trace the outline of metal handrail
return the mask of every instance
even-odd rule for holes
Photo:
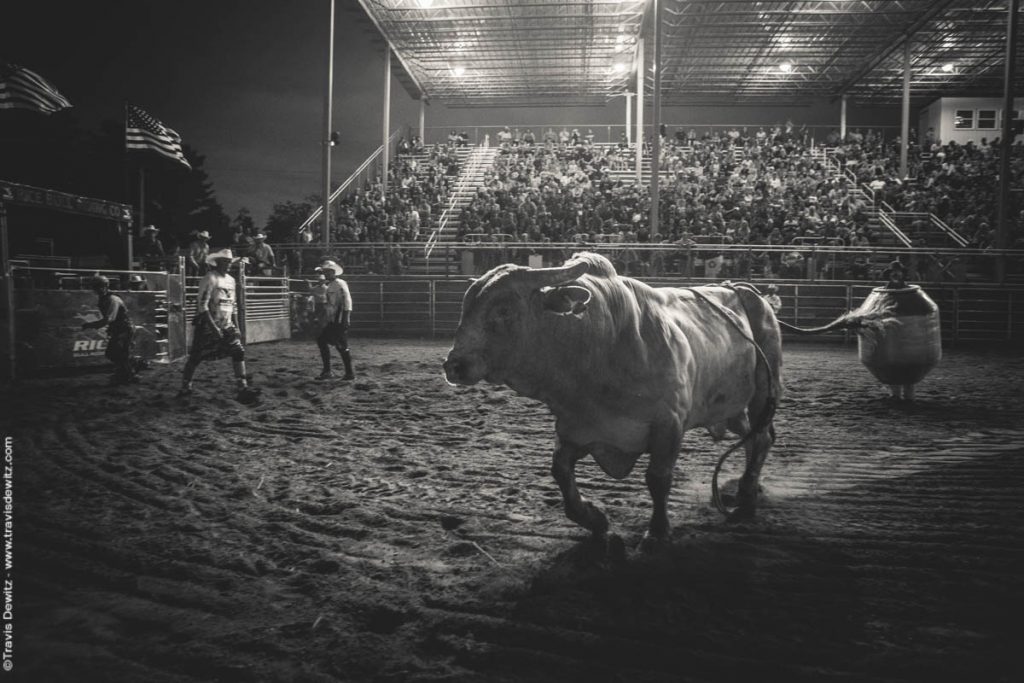
[[[962,247],[967,247],[969,243],[968,240],[961,235],[954,229],[934,214],[929,212],[928,214],[930,222],[948,235],[951,239]]]
[[[440,217],[437,226],[432,232],[424,248],[424,256],[429,259],[440,238],[441,234],[447,225],[461,192],[465,189],[470,177],[475,175],[482,163],[483,159],[491,155],[488,148],[479,147],[472,150],[463,170],[461,170],[459,180],[456,186],[451,192],[451,198],[447,207]]]
[[[879,221],[889,229],[897,239],[907,247],[912,247],[913,243],[907,236],[884,211],[879,211],[877,214]]]
[[[367,168],[381,156],[384,146],[380,145],[337,189],[330,194],[329,200],[329,204],[333,204],[342,193],[348,189],[350,185],[358,179]],[[301,234],[316,220],[323,214],[323,205],[321,205],[298,227],[297,234]],[[392,134],[388,141],[389,148],[396,143],[402,132],[400,128]],[[382,182],[387,182],[387,179],[383,179]]]

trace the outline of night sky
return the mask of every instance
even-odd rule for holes
[[[320,193],[322,120],[329,4],[326,0],[181,0],[174,2],[147,0],[35,0],[6,2],[0,22],[0,58],[26,66],[48,79],[71,101],[84,128],[97,128],[104,118],[122,122],[125,99],[149,111],[207,158],[205,163],[218,198],[230,217],[242,206],[250,208],[258,225],[262,225],[273,204]],[[357,18],[363,13],[355,0],[336,0],[334,129],[342,134],[333,156],[335,182],[343,179],[380,143],[383,99],[383,42],[374,40],[372,23]],[[392,126],[417,123],[418,103],[392,78]]]

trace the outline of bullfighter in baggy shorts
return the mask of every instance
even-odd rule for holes
[[[202,279],[199,285],[197,297],[197,313],[193,321],[194,329],[192,347],[184,370],[183,381],[178,397],[186,397],[191,394],[194,374],[200,362],[228,357],[232,358],[238,391],[237,398],[241,403],[254,401],[260,390],[249,387],[245,370],[245,352],[236,323],[236,281],[228,272],[229,266],[236,261],[229,248],[209,254],[207,264],[212,267]]]
[[[130,354],[134,330],[126,306],[120,297],[111,293],[109,289],[109,278],[97,273],[92,279],[91,288],[99,296],[98,305],[101,316],[99,320],[83,323],[82,329],[98,329],[106,326],[108,340],[105,355],[114,365],[114,373],[110,384],[124,384],[138,381]]]
[[[352,299],[347,283],[337,277],[344,271],[341,266],[332,261],[326,261],[316,270],[324,274],[326,279],[325,294],[326,295],[324,324],[317,340],[323,366],[322,373],[316,378],[321,380],[334,378],[331,368],[331,346],[337,347],[345,366],[344,380],[354,379],[351,356],[348,346],[347,336],[352,308]]]

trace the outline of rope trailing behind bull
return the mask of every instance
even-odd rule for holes
[[[768,425],[774,442],[774,429],[770,425],[778,406],[779,397],[775,394],[774,379],[770,364],[760,345],[743,329],[734,312],[711,299],[695,288],[688,288],[699,298],[710,305],[735,327],[746,340],[752,344],[760,357],[768,374],[769,392],[766,408],[758,425],[751,427],[747,434],[725,451],[717,461],[712,477],[712,502],[715,508],[723,514],[729,514],[721,498],[718,482],[719,472],[729,456],[748,441],[756,433]],[[893,316],[894,306],[890,305],[880,306],[864,306],[844,314],[832,322],[822,326],[811,328],[802,328],[777,319],[782,329],[805,335],[816,335],[838,330],[852,330],[860,334],[879,334],[889,325],[899,323]],[[752,284],[744,282],[735,283],[726,281],[721,286],[731,289],[745,289],[760,296],[761,292]]]
[[[774,442],[774,430],[771,424],[777,409],[779,398],[775,390],[775,379],[769,362],[760,344],[748,334],[736,317],[736,313],[718,303],[696,288],[687,288],[700,299],[714,308],[736,329],[745,340],[752,344],[761,360],[768,375],[768,383],[769,391],[765,408],[757,425],[752,425],[746,434],[723,453],[719,458],[714,469],[712,481],[712,503],[717,510],[725,516],[728,512],[721,498],[718,482],[719,473],[724,463],[731,454],[746,443],[757,433],[767,426]],[[731,289],[745,289],[760,296],[760,292],[753,284],[724,282],[721,286]]]

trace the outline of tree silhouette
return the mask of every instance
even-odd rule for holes
[[[187,243],[190,232],[207,229],[214,237],[213,242],[227,243],[229,220],[217,198],[204,166],[205,156],[185,144],[182,150],[194,169],[190,172],[181,164],[153,152],[126,151],[123,122],[104,121],[97,132],[83,129],[71,109],[46,116],[22,110],[1,110],[0,115],[0,179],[18,183],[138,206],[140,168],[145,169],[145,222],[156,224],[161,230],[160,235],[168,248]],[[16,224],[12,222],[12,253],[32,248],[32,239],[39,237],[56,237],[56,253],[73,256],[103,252],[116,264],[123,253],[122,237],[92,219],[63,214],[58,219],[51,211],[18,211]]]
[[[306,197],[304,202],[288,201],[274,204],[273,208],[266,222],[265,231],[269,241],[276,242],[293,243],[298,241],[296,230],[309,216],[313,212],[314,208],[320,206],[320,195],[313,194]]]

